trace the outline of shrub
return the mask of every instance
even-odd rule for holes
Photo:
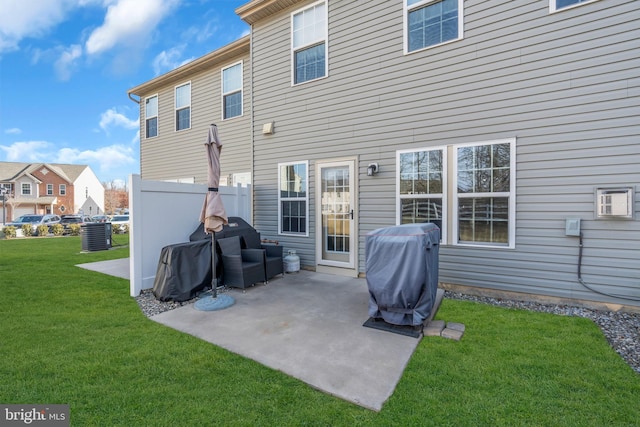
[[[72,236],[76,236],[80,235],[81,227],[81,225],[79,224],[70,224],[69,227],[70,233]]]
[[[122,226],[121,225],[122,233],[127,234],[129,233],[129,226],[128,224],[124,224]]]
[[[122,228],[120,224],[113,224],[112,227],[112,234],[119,234],[123,233]]]
[[[38,225],[36,230],[38,236],[45,237],[49,234],[49,227],[46,225]]]
[[[32,228],[31,224],[23,224],[21,227],[22,232],[24,237],[27,237],[32,236],[33,232],[32,233]]]
[[[51,228],[51,230],[54,236],[59,236],[63,235],[64,231],[64,226],[60,224],[54,224]]]
[[[2,231],[3,231],[5,237],[8,238],[15,238],[16,236],[16,227],[14,226],[5,226]]]

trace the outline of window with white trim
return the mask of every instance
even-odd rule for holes
[[[31,195],[32,193],[31,184],[29,183],[22,183],[21,186],[21,195]]]
[[[145,134],[146,138],[150,138],[158,136],[158,94],[145,98]]]
[[[303,9],[292,13],[291,17],[292,69],[292,77],[293,85],[321,78],[327,76],[327,7],[323,0]]]
[[[405,0],[405,53],[412,52],[463,38],[463,0]]]
[[[63,196],[66,195],[66,184],[60,184],[59,187],[59,195]]]
[[[47,184],[46,187],[46,194],[49,195],[53,195],[53,184]]]
[[[243,112],[243,94],[242,90],[243,86],[243,63],[240,62],[222,70],[222,103],[223,119],[227,119],[235,117],[242,116]]]
[[[404,151],[398,152],[397,158],[399,175],[398,179],[399,197],[399,224],[433,222],[442,229],[443,218],[447,217],[446,202],[444,198],[446,187],[446,175],[445,171],[446,161],[446,150],[442,148],[435,148],[431,149]],[[441,239],[445,238],[441,232]]]
[[[454,182],[454,201],[457,221],[453,223],[458,244],[481,244],[495,246],[513,246],[515,202],[515,167],[514,144],[512,140],[481,143],[455,146],[456,154]]]
[[[278,165],[278,188],[279,234],[303,235],[308,236],[308,161],[303,162],[289,163],[282,163]]]
[[[191,83],[190,82],[175,87],[175,103],[176,131],[188,129],[191,127],[190,118],[191,96]]]
[[[587,3],[592,3],[598,0],[549,0],[549,4],[550,12],[554,12],[556,11],[574,7]]]
[[[436,223],[441,229],[443,244],[515,248],[515,139],[500,140],[422,149],[401,151],[397,153],[398,170],[397,183],[398,194],[397,219],[398,224],[430,222]],[[448,156],[453,161],[447,162]]]

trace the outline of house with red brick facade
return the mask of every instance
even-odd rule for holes
[[[0,196],[0,206],[3,211],[2,221],[9,222],[25,214],[55,214],[59,215],[79,213],[90,215],[104,214],[104,187],[89,166],[83,165],[39,163],[0,162],[0,188],[5,197]]]

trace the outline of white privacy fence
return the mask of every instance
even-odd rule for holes
[[[143,289],[153,288],[161,248],[171,244],[188,242],[190,234],[199,226],[199,218],[207,190],[207,186],[203,184],[189,184],[142,180],[140,175],[129,175],[129,205],[131,224],[129,237],[130,253],[130,294],[137,297]],[[228,216],[238,216],[251,224],[251,186],[239,187],[219,187],[219,191]]]

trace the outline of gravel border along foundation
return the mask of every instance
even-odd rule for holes
[[[640,313],[616,312],[599,311],[575,306],[543,304],[532,302],[475,296],[449,291],[445,291],[445,298],[471,301],[503,307],[550,313],[560,315],[585,317],[592,320],[598,325],[612,347],[631,367],[634,371],[640,374]],[[143,313],[149,317],[186,305],[193,303],[195,299],[183,302],[162,302],[157,300],[150,289],[143,291],[136,299]],[[225,292],[224,288],[218,292]]]

